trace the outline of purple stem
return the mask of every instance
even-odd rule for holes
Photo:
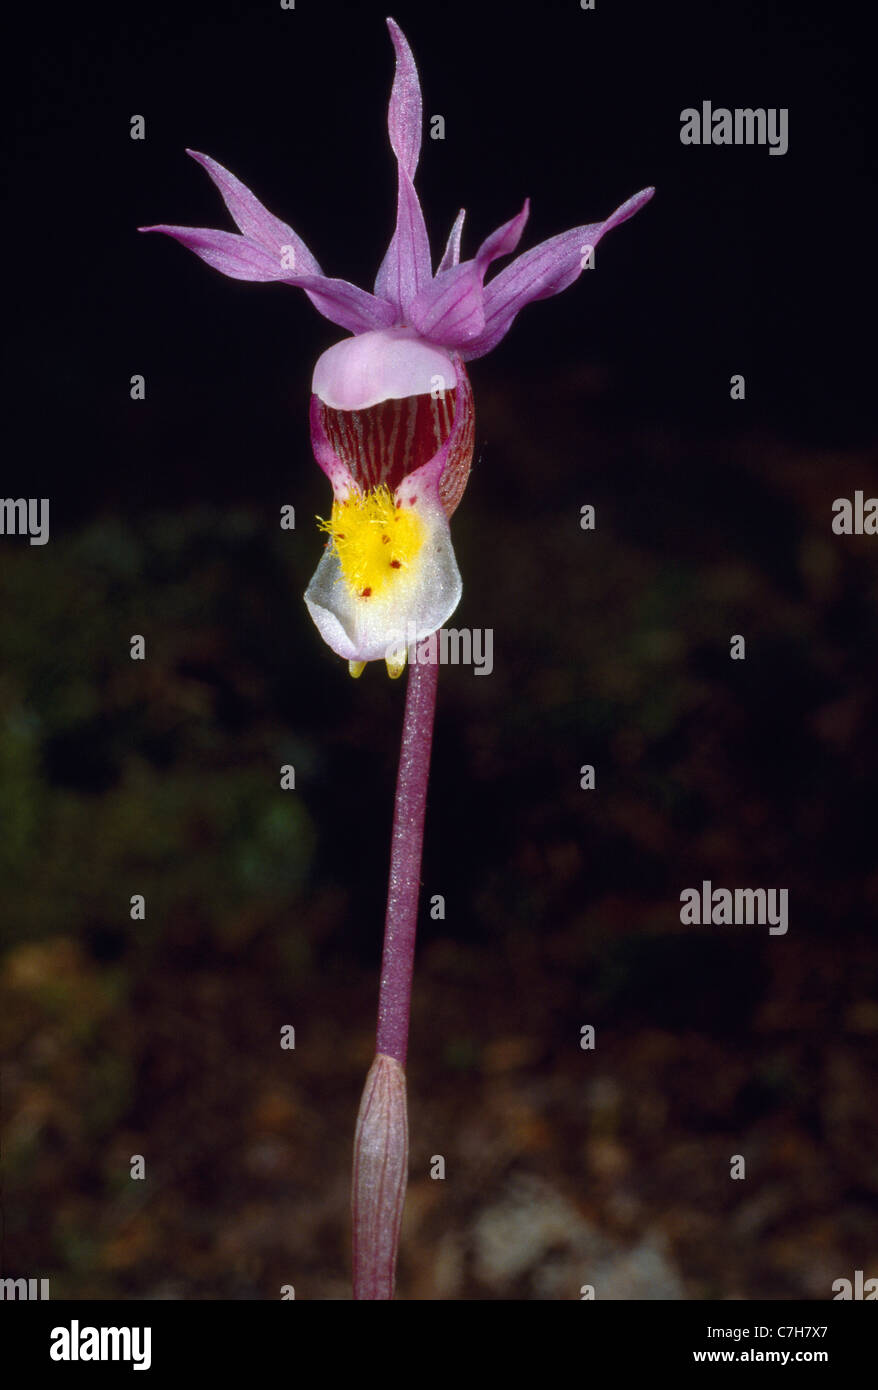
[[[391,849],[388,896],[378,1009],[377,1052],[394,1058],[403,1069],[406,1062],[425,812],[438,676],[438,660],[410,663],[396,794]]]
[[[414,660],[409,670],[392,836],[388,899],[380,988],[376,1055],[366,1082],[358,1116],[354,1147],[352,1198],[354,1299],[393,1299],[397,1250],[408,1176],[408,1128],[405,1072],[426,800],[439,663]]]

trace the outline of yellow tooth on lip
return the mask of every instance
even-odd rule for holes
[[[398,678],[402,673],[405,667],[406,661],[406,654],[404,649],[402,653],[399,657],[385,657],[388,674],[392,679]]]
[[[366,662],[362,661],[349,660],[348,664],[349,674],[355,679],[360,677],[365,668]]]

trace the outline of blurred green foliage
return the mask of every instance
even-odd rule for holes
[[[271,546],[247,514],[198,512],[181,517],[159,517],[135,530],[110,519],[40,550],[5,551],[0,636],[5,665],[0,686],[0,875],[5,886],[6,942],[60,932],[76,935],[97,923],[126,922],[128,932],[150,939],[180,906],[197,901],[218,932],[233,930],[237,915],[280,897],[294,898],[301,892],[313,853],[313,829],[302,799],[279,790],[280,763],[302,751],[283,728],[271,725],[257,705],[261,674],[228,650],[259,600],[240,572],[249,552]],[[129,896],[149,892],[146,922],[129,921]],[[129,660],[129,638],[138,632],[147,638],[146,661]],[[280,545],[270,557],[279,588],[284,582]]]
[[[878,974],[874,938],[874,678],[878,577],[861,545],[827,544],[828,503],[838,486],[827,460],[788,453],[773,442],[688,441],[588,425],[575,376],[480,401],[495,457],[476,469],[453,530],[465,591],[454,625],[494,629],[494,674],[443,669],[423,868],[424,892],[445,897],[446,918],[421,915],[412,1025],[413,1174],[447,1147],[457,1175],[442,1203],[415,1178],[401,1272],[403,1292],[436,1296],[446,1231],[461,1239],[516,1166],[537,1167],[619,1241],[660,1229],[693,1297],[824,1296],[824,1273],[864,1267],[875,1226],[865,1207],[878,1189],[868,1100],[878,1037]],[[371,1055],[395,762],[404,687],[374,665],[355,683],[314,634],[300,596],[321,544],[315,528],[288,536],[256,506],[99,519],[40,548],[4,544],[0,580],[0,836],[7,1261],[52,1276],[54,1296],[274,1297],[293,1267],[311,1296],[346,1297],[349,1144],[360,1086]],[[782,943],[750,930],[680,929],[679,891],[702,880],[790,885],[794,925]],[[744,1146],[763,1157],[740,1213],[728,1190],[728,1155]],[[455,1296],[503,1296],[459,1265]],[[597,531],[579,531],[581,501],[597,504]],[[595,1054],[578,1050],[582,1022],[597,1027]],[[747,661],[729,661],[729,638],[746,634]],[[149,1180],[131,1183],[128,1163],[144,1153]],[[296,1051],[278,1048],[278,1028],[295,1024]],[[147,660],[129,659],[132,634],[146,638]],[[279,788],[284,763],[296,766],[296,791]],[[596,790],[579,787],[582,764],[595,765]],[[130,897],[146,896],[146,920],[131,918]],[[584,476],[581,457],[614,462]]]

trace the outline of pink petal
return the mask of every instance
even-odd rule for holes
[[[292,275],[285,273],[284,283],[304,289],[315,308],[328,320],[354,333],[360,334],[373,330],[386,327],[393,323],[396,316],[391,305],[348,281],[319,275]]]
[[[419,80],[413,57],[405,36],[393,20],[387,21],[396,53],[396,66],[388,113],[388,127],[391,145],[398,163],[398,187],[396,228],[376,278],[373,292],[391,303],[402,318],[407,305],[431,277],[431,263],[429,243],[422,210],[413,184],[421,143],[422,106]]]
[[[574,282],[582,271],[587,247],[594,248],[605,233],[632,216],[652,198],[655,189],[647,188],[622,204],[604,222],[584,225],[550,239],[520,256],[502,271],[484,289],[485,326],[478,338],[460,349],[466,360],[471,360],[488,352],[505,336],[518,312],[528,303],[557,294]]]
[[[530,204],[526,198],[520,212],[488,236],[478,249],[475,259],[475,263],[482,278],[493,261],[501,256],[507,255],[516,249],[529,216]]]
[[[460,246],[462,230],[465,214],[465,210],[461,208],[452,227],[437,273],[438,274],[458,264],[460,256]]]
[[[283,248],[277,258],[264,247],[243,236],[215,229],[178,227],[163,224],[139,229],[144,232],[156,231],[172,236],[214,268],[232,278],[249,281],[278,282],[304,289],[310,300],[324,317],[351,332],[360,333],[387,326],[394,321],[395,313],[390,305],[347,281],[316,274],[295,275],[281,263]]]
[[[388,128],[391,145],[400,165],[410,179],[414,179],[420,151],[422,120],[422,102],[419,78],[412,53],[404,34],[393,19],[388,18],[387,23],[396,53],[396,65],[388,112]]]
[[[283,251],[293,248],[296,268],[302,274],[322,274],[321,267],[302,239],[286,224],[271,214],[245,185],[219,163],[202,153],[187,149],[187,153],[205,169],[219,190],[229,211],[242,234],[250,240],[260,244],[280,261]]]
[[[408,306],[407,320],[421,334],[450,348],[464,346],[477,338],[483,332],[485,324],[482,283],[472,260],[453,267],[437,276]]]
[[[281,266],[280,257],[275,257],[261,245],[241,235],[215,229],[193,228],[161,224],[137,229],[143,232],[159,232],[173,237],[214,268],[232,278],[250,281],[281,281],[289,277],[289,271]]]
[[[401,165],[398,172],[398,199],[396,228],[375,280],[374,293],[389,302],[396,310],[399,318],[404,317],[407,305],[415,298],[422,286],[427,285],[431,278],[431,263],[429,243],[422,210],[413,183]]]
[[[529,201],[526,200],[521,211],[490,235],[481,245],[474,259],[441,272],[409,305],[406,318],[423,336],[448,348],[464,348],[483,333],[485,326],[483,280],[488,267],[499,256],[510,254],[517,246],[529,214]]]

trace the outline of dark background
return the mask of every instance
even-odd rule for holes
[[[833,1279],[878,1273],[875,1089],[878,992],[874,789],[876,538],[832,535],[832,499],[878,493],[873,396],[875,178],[866,138],[873,79],[855,5],[571,4],[396,6],[422,76],[425,116],[444,114],[446,141],[425,140],[417,183],[437,258],[458,207],[468,208],[463,255],[532,197],[523,246],[599,217],[650,182],[656,199],[599,247],[597,268],[560,297],[526,308],[501,346],[473,366],[478,462],[452,529],[465,589],[454,625],[494,628],[494,675],[443,669],[424,865],[425,896],[444,894],[446,920],[422,919],[409,1068],[413,1166],[399,1272],[402,1297],[567,1298],[592,1281],[600,1297],[828,1297]],[[373,665],[356,685],[315,633],[300,596],[317,561],[328,489],[309,452],[306,403],[315,358],[342,334],[292,288],[229,281],[139,223],[231,226],[217,192],[183,147],[216,157],[305,238],[327,272],[370,287],[393,226],[395,175],[384,122],[394,62],[382,5],[43,7],[9,44],[16,113],[7,185],[9,336],[4,494],[51,497],[51,544],[2,539],[0,582],[0,871],[4,888],[4,1275],[52,1276],[55,1297],[275,1298],[285,1282],[301,1297],[347,1297],[349,1149],[359,1092],[371,1055],[393,783],[403,691]],[[790,888],[791,930],[680,926],[679,893],[701,883]],[[680,145],[680,110],[713,106],[789,107],[789,150]],[[148,661],[128,661],[133,632],[147,635]],[[147,1157],[147,1182],[128,1180],[130,1154]],[[283,762],[296,764],[296,793],[277,789]],[[582,503],[597,506],[597,532],[578,529]],[[128,900],[146,894],[147,921],[129,921]],[[597,791],[579,790],[582,763],[597,766]],[[146,375],[146,402],[128,399],[132,373]],[[733,633],[747,637],[746,662],[728,660]],[[578,1050],[582,1024],[597,1026],[596,1051]],[[296,506],[296,532],[277,527],[281,504]],[[745,374],[746,401],[729,400],[729,376]],[[729,1181],[730,1155],[746,1156],[747,1179]],[[277,1047],[284,1023],[296,1025],[296,1052]],[[434,1153],[447,1158],[445,1183],[427,1177]],[[146,141],[128,139],[133,113],[146,116]]]

